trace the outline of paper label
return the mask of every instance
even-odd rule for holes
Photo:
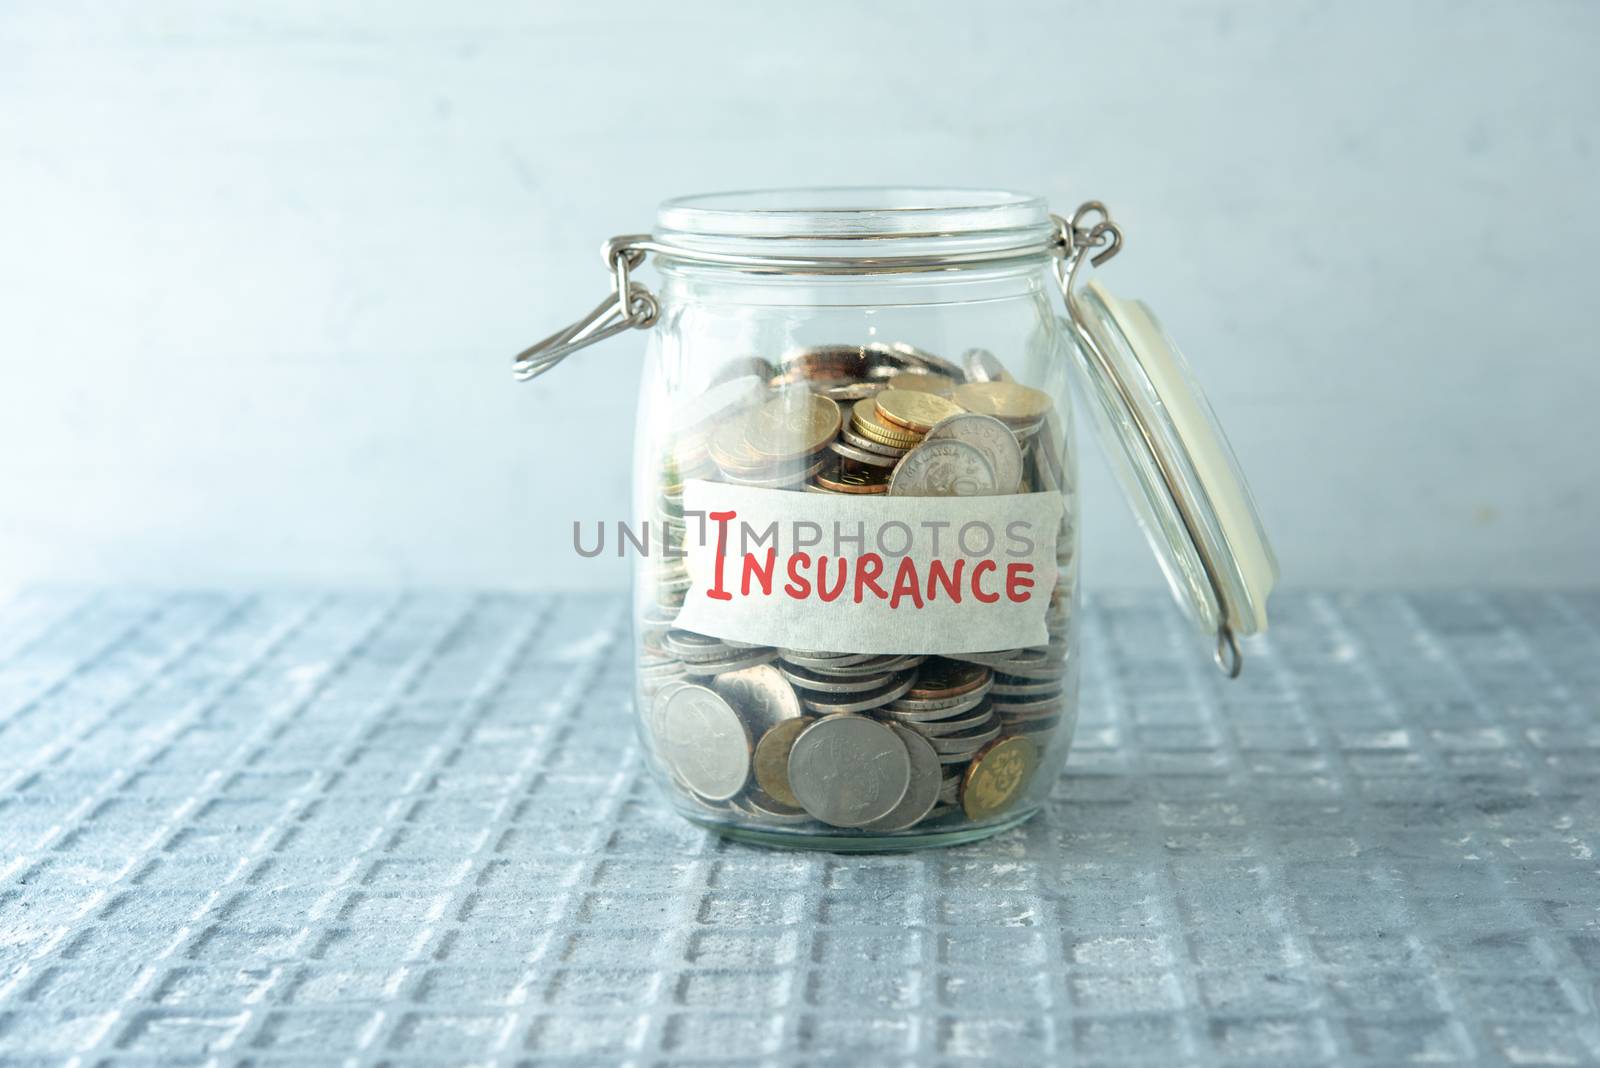
[[[992,497],[901,497],[793,492],[690,479],[685,485],[685,558],[692,583],[675,625],[709,636],[808,651],[915,654],[982,652],[1046,645],[1045,615],[1056,579],[1056,542],[1064,500],[1055,491]]]

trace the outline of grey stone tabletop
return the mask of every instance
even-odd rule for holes
[[[1161,594],[1098,597],[1085,608],[1079,741],[1047,811],[1023,827],[978,845],[897,857],[783,853],[727,843],[679,820],[654,799],[633,734],[623,599],[497,595],[35,593],[0,606],[0,1064],[1116,1064],[1589,1064],[1600,1058],[1595,982],[1600,976],[1600,594],[1286,595],[1238,683],[1222,680]]]

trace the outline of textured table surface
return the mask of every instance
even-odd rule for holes
[[[1080,739],[1048,812],[1018,830],[974,846],[915,856],[800,855],[731,845],[681,822],[654,801],[628,719],[628,643],[622,599],[449,595],[24,595],[0,606],[0,1063],[672,1063],[1575,1064],[1600,1058],[1595,982],[1600,978],[1600,595],[1287,596],[1239,683],[1222,681],[1160,596],[1101,597],[1086,609]]]

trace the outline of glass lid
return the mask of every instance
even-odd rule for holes
[[[1143,302],[1117,298],[1095,280],[1067,295],[1087,404],[1136,515],[1180,605],[1203,632],[1216,637],[1217,663],[1231,676],[1242,667],[1236,637],[1266,630],[1266,601],[1278,577],[1278,566],[1243,475],[1216,418],[1181,354]]]

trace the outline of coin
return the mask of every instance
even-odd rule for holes
[[[815,477],[816,484],[833,492],[853,494],[885,494],[888,489],[888,483],[882,472],[870,473],[858,470],[845,470],[843,465],[836,461],[830,466],[826,465]]]
[[[948,397],[957,383],[948,376],[929,372],[903,372],[889,379],[885,384],[884,389],[928,393],[940,396]]]
[[[1009,736],[993,741],[977,754],[965,774],[960,793],[961,806],[970,820],[985,820],[1004,812],[1020,794],[1038,765],[1040,753],[1036,744],[1025,738]]]
[[[972,348],[963,353],[963,361],[969,381],[975,382],[1012,381],[1012,377],[998,358],[990,351],[980,348]]]
[[[931,745],[915,732],[897,724],[890,724],[891,728],[906,749],[910,764],[910,780],[904,797],[888,814],[861,826],[864,831],[889,832],[908,829],[922,820],[938,801],[943,787],[943,767]]]
[[[826,693],[818,691],[804,691],[799,698],[807,709],[824,714],[864,712],[882,707],[904,694],[911,684],[911,675],[908,671],[903,676],[893,679],[877,689],[861,693]]]
[[[992,715],[985,717],[984,721],[966,730],[947,734],[926,734],[937,753],[974,755],[983,747],[999,736],[1000,724]]]
[[[1053,407],[1049,395],[1039,390],[1012,382],[974,382],[959,386],[952,392],[952,400],[962,408],[975,413],[992,415],[1010,424],[1035,424]]]
[[[906,695],[912,699],[931,700],[960,696],[981,686],[990,673],[983,666],[964,663],[934,657],[922,666],[918,673],[913,686]]]
[[[781,804],[795,808],[801,807],[791,788],[788,773],[788,761],[794,742],[817,719],[805,716],[781,721],[765,732],[756,745],[753,763],[757,784],[768,795]]]
[[[890,478],[889,494],[895,496],[976,496],[995,494],[997,486],[994,471],[980,450],[961,441],[940,441],[921,445],[910,451],[896,466]]]
[[[720,674],[710,684],[712,689],[735,707],[752,733],[758,738],[781,721],[802,717],[802,708],[793,688],[776,667],[763,664]]]
[[[806,690],[815,690],[827,693],[855,693],[869,691],[880,687],[889,682],[892,676],[886,673],[863,676],[831,675],[813,671],[784,662],[780,662],[779,669],[786,680],[796,687]]]
[[[1023,455],[1015,436],[1006,424],[991,416],[969,413],[964,413],[943,419],[929,430],[924,439],[924,444],[945,440],[961,441],[978,449],[989,463],[995,474],[996,493],[1009,495],[1018,492],[1023,472]]]
[[[892,468],[897,461],[898,455],[903,455],[903,451],[893,455],[871,451],[853,445],[844,440],[836,440],[827,447],[838,456],[858,463],[880,468]]]
[[[863,451],[889,458],[891,462],[903,456],[908,450],[909,446],[903,448],[879,443],[854,431],[854,416],[850,425],[842,429],[839,443],[846,444]]]
[[[726,421],[713,432],[708,442],[708,452],[713,462],[724,472],[758,475],[770,465],[770,460],[755,452],[746,439],[747,420],[741,416]]]
[[[757,477],[747,477],[724,471],[725,480],[731,483],[760,488],[783,488],[802,484],[821,470],[826,461],[819,459],[807,466],[784,465],[777,469],[778,473],[769,476]]]
[[[718,676],[728,673],[732,673],[767,664],[776,659],[776,650],[769,647],[756,647],[745,649],[735,649],[725,656],[712,661],[685,662],[683,666],[687,674],[698,676]]]
[[[712,690],[700,685],[685,684],[672,691],[666,698],[660,719],[660,749],[663,758],[677,775],[698,795],[712,801],[726,800],[734,796],[744,787],[751,770],[751,746],[749,734],[732,706]]]
[[[853,404],[850,425],[850,429],[878,444],[900,448],[909,448],[921,441],[921,435],[882,418],[876,408],[876,398],[866,398]]]
[[[911,768],[908,750],[891,728],[867,717],[846,714],[826,716],[809,726],[796,740],[789,756],[788,771],[790,786],[804,809],[820,820],[836,827],[859,827],[890,814],[900,802],[910,786]]]
[[[896,390],[891,388],[879,393],[874,399],[875,409],[878,415],[888,422],[920,434],[926,433],[934,424],[948,417],[962,413],[962,408],[953,401],[930,393]]]
[[[841,426],[841,414],[837,402],[802,389],[790,389],[782,392],[751,413],[745,424],[745,442],[757,454],[769,460],[795,459],[815,453],[833,439]]]

